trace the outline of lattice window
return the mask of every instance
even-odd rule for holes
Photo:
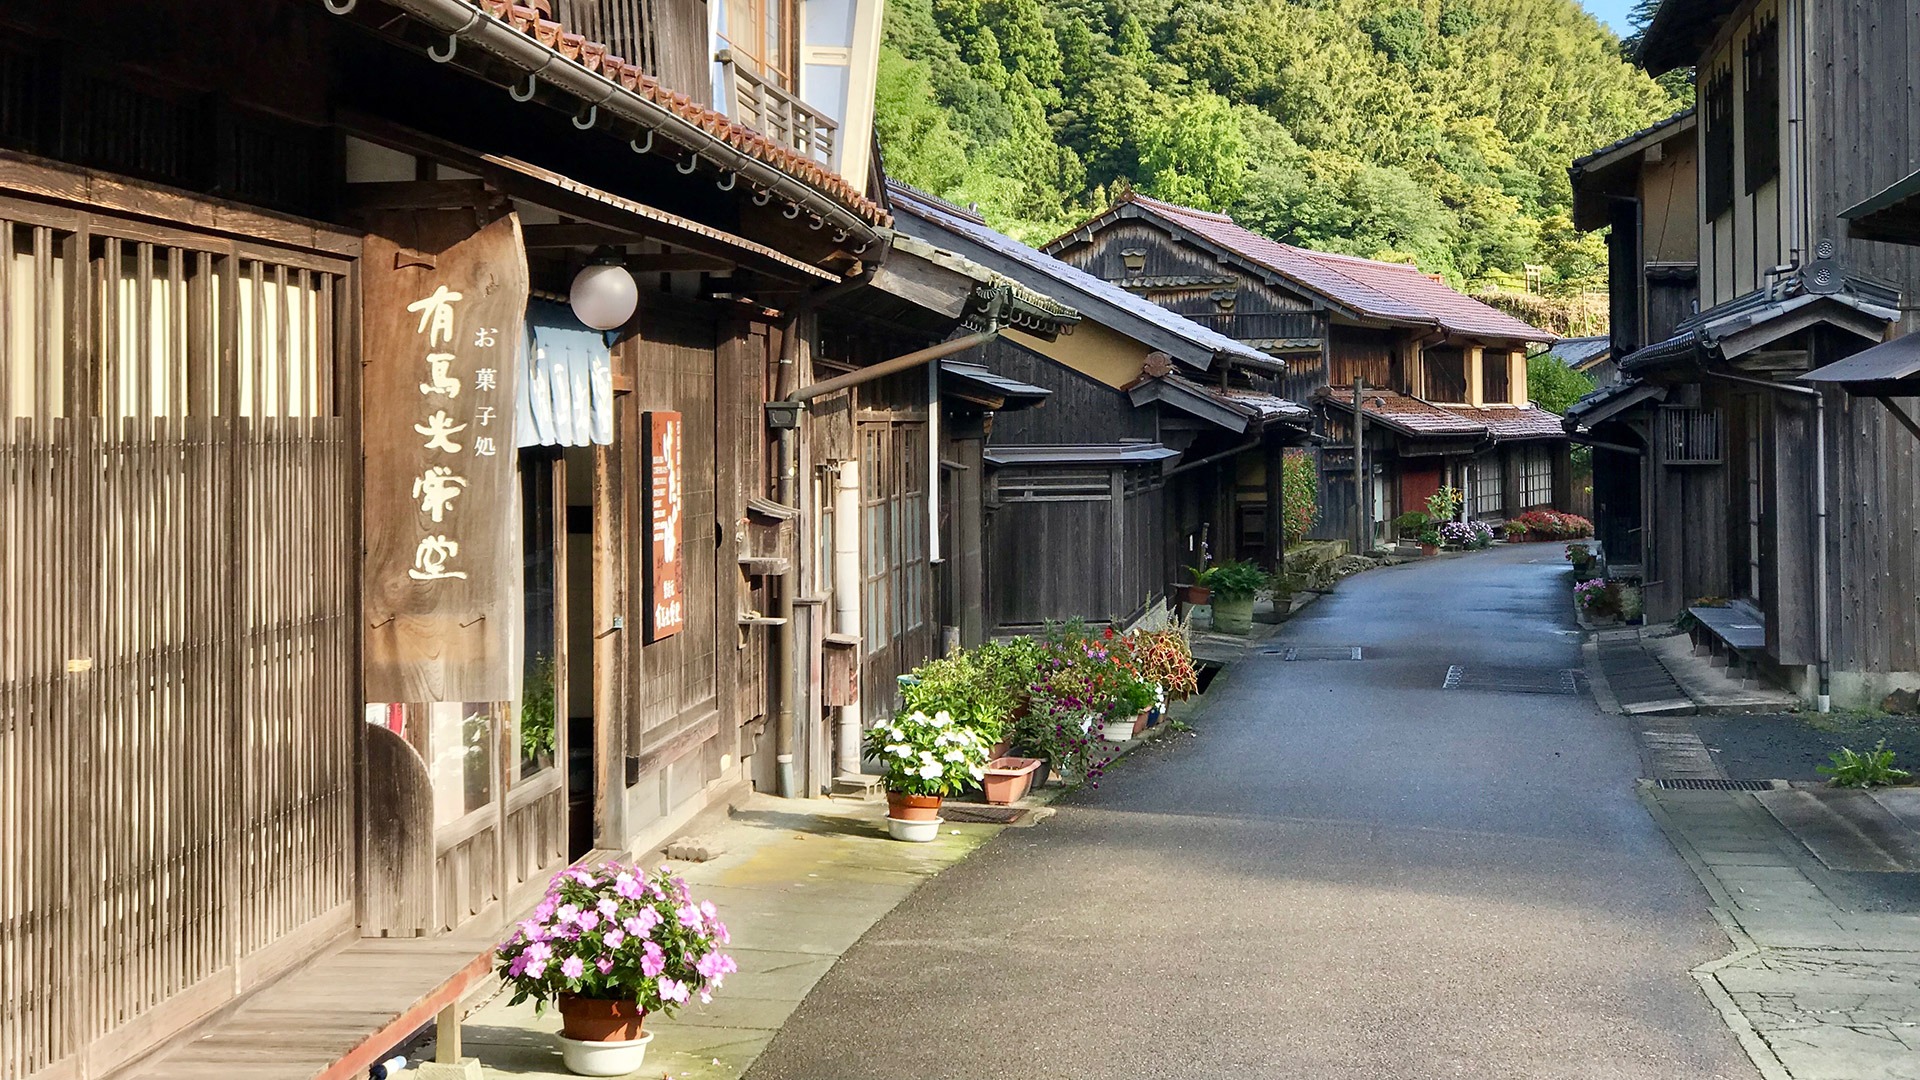
[[[1770,20],[1753,30],[1744,51],[1744,79],[1742,106],[1745,127],[1744,138],[1745,190],[1750,194],[1779,175],[1779,128],[1781,103],[1780,58],[1777,23]]]
[[[1705,81],[1705,92],[1702,110],[1704,130],[1704,159],[1702,165],[1702,179],[1706,214],[1710,220],[1731,208],[1733,202],[1734,120],[1733,80],[1731,70],[1723,70],[1709,76]]]
[[[1722,415],[1719,410],[1688,407],[1665,407],[1660,410],[1660,436],[1664,462],[1670,465],[1717,465],[1723,463],[1725,454]]]
[[[1523,449],[1521,459],[1521,504],[1524,509],[1548,505],[1553,501],[1553,453],[1546,447],[1527,446]]]
[[[1472,475],[1473,491],[1472,514],[1477,517],[1500,514],[1503,509],[1503,477],[1500,463],[1497,458],[1489,458],[1474,462]]]
[[[1046,470],[1006,470],[999,476],[998,487],[1001,500],[1007,502],[1034,501],[1108,501],[1111,497],[1111,478],[1106,469],[1052,469]]]

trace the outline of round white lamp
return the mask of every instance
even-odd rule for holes
[[[638,287],[632,275],[618,262],[592,264],[582,269],[573,280],[569,296],[571,308],[578,319],[585,325],[596,330],[611,330],[623,326],[635,312],[638,300]]]

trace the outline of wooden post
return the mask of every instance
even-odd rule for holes
[[[1283,569],[1285,540],[1284,535],[1284,448],[1278,435],[1269,434],[1266,445],[1266,470],[1267,532],[1264,556],[1267,569],[1277,573]]]
[[[1353,439],[1354,461],[1356,544],[1354,554],[1363,554],[1369,550],[1370,526],[1369,518],[1370,500],[1365,483],[1364,454],[1364,438],[1365,426],[1363,402],[1364,379],[1356,376],[1353,389],[1354,433]]]
[[[462,1055],[461,1016],[459,1001],[455,1000],[442,1009],[436,1019],[435,1052],[435,1062],[439,1064],[458,1065]]]

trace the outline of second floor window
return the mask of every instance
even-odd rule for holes
[[[1702,181],[1706,218],[1710,220],[1729,210],[1733,205],[1734,117],[1733,81],[1731,70],[1723,70],[1707,76],[1704,86],[1704,119]]]
[[[785,91],[793,88],[790,42],[793,25],[793,0],[725,0],[721,13],[719,35],[724,47],[732,51],[736,63],[747,66],[769,83]]]
[[[1432,348],[1425,351],[1424,356],[1426,400],[1453,403],[1464,403],[1467,399],[1467,389],[1464,353],[1459,349]]]
[[[1779,175],[1780,152],[1779,143],[1781,96],[1777,22],[1769,21],[1755,28],[1748,40],[1744,54],[1744,82],[1742,100],[1744,139],[1745,191],[1751,194]]]
[[[1482,401],[1488,403],[1508,403],[1510,396],[1509,367],[1509,354],[1504,351],[1488,349],[1482,352]]]

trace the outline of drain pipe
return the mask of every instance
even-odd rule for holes
[[[1828,546],[1829,536],[1825,394],[1816,389],[1717,372],[1705,372],[1708,377],[1778,393],[1790,394],[1812,399],[1815,413],[1815,450],[1816,550],[1815,566],[1816,588],[1817,683],[1816,706],[1820,713],[1831,713],[1831,641]]]
[[[834,625],[836,633],[858,639],[862,633],[860,551],[858,542],[861,495],[860,464],[857,457],[840,462],[835,475],[833,557]],[[861,772],[862,703],[856,693],[852,701],[839,707],[836,729],[836,747],[837,775],[854,775]]]

